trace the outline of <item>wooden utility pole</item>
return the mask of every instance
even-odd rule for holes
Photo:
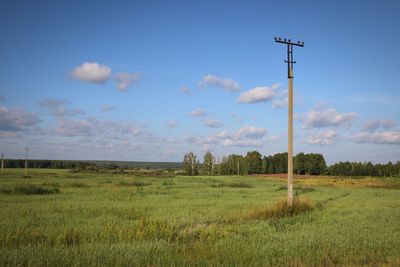
[[[28,154],[29,148],[27,147],[23,150],[25,150],[25,166],[24,175],[27,176],[28,160]]]
[[[298,41],[297,43],[293,42],[289,39],[283,39],[279,37],[274,37],[276,43],[282,43],[287,45],[287,60],[284,61],[288,64],[288,187],[288,194],[287,198],[289,206],[292,206],[293,202],[293,80],[294,76],[293,69],[293,64],[296,63],[293,59],[293,45],[295,46],[304,47],[304,42]]]
[[[293,69],[290,69],[288,81],[288,186],[288,200],[289,206],[291,206],[293,202],[293,75]]]

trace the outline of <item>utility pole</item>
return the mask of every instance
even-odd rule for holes
[[[24,175],[27,176],[28,161],[28,154],[29,148],[27,147],[23,150],[25,150],[25,168]]]
[[[285,44],[287,45],[287,60],[283,61],[286,62],[288,67],[288,197],[287,195],[288,201],[288,205],[292,207],[293,201],[293,80],[294,76],[293,69],[293,64],[296,63],[293,59],[293,46],[304,47],[304,42],[300,41],[292,43],[290,39],[283,39],[280,37],[274,37],[275,42]]]

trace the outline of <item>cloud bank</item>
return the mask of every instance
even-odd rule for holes
[[[15,108],[9,109],[4,107],[0,107],[0,131],[14,132],[26,130],[27,127],[33,126],[37,124],[41,121],[37,115],[33,113],[29,113],[19,108]]]
[[[331,108],[325,108],[321,109],[317,108],[299,116],[300,121],[303,122],[303,127],[308,128],[321,128],[337,126],[348,125],[354,120],[358,117],[358,114],[354,112],[346,113],[338,113],[335,109]]]
[[[366,123],[364,127],[364,130],[367,131],[374,132],[380,129],[388,130],[394,128],[396,125],[397,127],[397,122],[393,120],[378,119],[376,120],[371,120]]]
[[[366,143],[381,144],[400,145],[400,131],[386,131],[384,132],[362,132],[350,138],[353,141],[357,143]]]
[[[305,141],[303,143],[307,144],[316,145],[332,145],[336,143],[338,135],[337,134],[334,130],[330,129],[326,130],[324,130],[316,132],[310,133],[307,137]]]

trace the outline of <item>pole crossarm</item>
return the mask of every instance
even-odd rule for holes
[[[284,60],[284,62],[288,64],[288,78],[294,78],[293,69],[293,64],[295,64],[297,62],[293,60],[293,45],[295,46],[304,47],[304,42],[302,41],[292,42],[291,39],[282,38],[280,37],[276,37],[274,38],[275,42],[285,44],[287,45],[287,60]]]
[[[280,37],[275,37],[275,42],[279,43],[290,44],[288,45],[293,45],[301,47],[304,47],[304,43],[303,41],[291,42],[291,39],[286,39],[286,38],[284,39]]]

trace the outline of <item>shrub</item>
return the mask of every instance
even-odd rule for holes
[[[73,182],[69,184],[70,187],[83,188],[87,188],[90,186],[86,184],[81,182]]]
[[[60,190],[57,188],[47,188],[36,185],[30,184],[21,184],[23,185],[19,185],[15,186],[14,191],[16,194],[31,195],[36,195],[51,194],[60,193]]]
[[[12,190],[10,189],[5,188],[1,188],[0,191],[0,193],[5,194],[11,194],[12,192]]]
[[[126,181],[120,181],[118,185],[121,186],[135,186],[140,187],[144,186],[151,185],[151,183],[147,183],[139,181],[128,182]]]
[[[60,187],[60,184],[58,182],[50,181],[46,181],[42,183],[43,186],[54,187],[58,187],[56,188]]]

